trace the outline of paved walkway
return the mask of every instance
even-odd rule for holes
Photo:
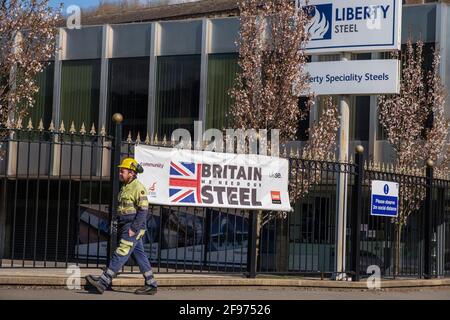
[[[259,276],[255,279],[248,279],[242,275],[232,274],[180,273],[163,273],[154,275],[160,287],[194,287],[217,286],[227,287],[238,286],[294,287],[299,288],[325,288],[348,289],[367,289],[367,283],[365,279],[359,282],[344,281],[322,280],[315,278],[276,276]],[[84,276],[88,274],[101,275],[101,269],[79,269],[81,274],[71,273],[64,269],[36,268],[14,269],[0,268],[0,286],[37,286],[66,287],[70,281],[69,276],[75,279],[80,275],[80,285],[84,286],[85,283]],[[450,286],[450,278],[445,279],[419,280],[406,279],[392,280],[381,280],[381,288],[437,287],[444,286]],[[113,282],[113,287],[137,287],[142,285],[143,279],[141,275],[137,273],[135,274],[120,274]]]

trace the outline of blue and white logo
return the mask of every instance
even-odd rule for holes
[[[389,188],[388,184],[385,184],[384,188],[384,192],[386,195],[389,194]]]
[[[311,40],[330,40],[332,36],[333,4],[317,4],[319,5],[307,6],[306,8],[307,12],[311,19],[308,25],[308,31],[311,36]]]

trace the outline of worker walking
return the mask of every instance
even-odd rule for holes
[[[137,180],[137,174],[143,172],[143,169],[134,158],[125,158],[119,166],[119,178],[123,185],[118,196],[118,224],[121,236],[119,245],[113,254],[108,267],[100,277],[87,276],[86,280],[94,289],[98,293],[102,294],[105,290],[111,286],[112,280],[122,268],[129,258],[132,253],[145,280],[145,286],[135,291],[136,294],[155,294],[157,291],[157,284],[154,278],[150,263],[145,253],[142,239],[146,231],[146,220],[148,212],[148,202],[146,189],[142,183]]]

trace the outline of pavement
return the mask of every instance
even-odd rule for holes
[[[239,287],[280,287],[303,288],[346,289],[366,290],[369,286],[366,279],[359,282],[343,281],[335,281],[328,279],[321,280],[316,278],[311,278],[288,276],[259,275],[254,279],[247,278],[243,275],[237,274],[179,273],[160,273],[154,275],[160,288],[169,287]],[[63,268],[0,268],[0,287],[55,287],[64,288],[73,285],[85,286],[84,277],[88,274],[101,275],[102,269],[75,269],[71,270]],[[380,280],[380,289],[404,288],[450,287],[450,277],[440,279],[412,279]],[[143,283],[143,277],[138,273],[130,274],[121,274],[113,280],[113,288],[128,287],[140,287]]]

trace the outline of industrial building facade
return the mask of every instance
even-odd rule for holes
[[[206,19],[197,17],[191,19],[155,21],[136,23],[90,25],[77,29],[59,28],[58,44],[61,49],[56,57],[39,77],[40,90],[35,108],[30,112],[34,124],[42,118],[46,128],[52,119],[57,128],[63,121],[67,128],[73,122],[78,129],[81,125],[110,128],[112,113],[119,112],[124,115],[124,135],[130,132],[134,138],[138,132],[143,140],[147,134],[169,137],[175,128],[185,128],[192,131],[195,119],[203,121],[205,129],[227,127],[226,114],[231,103],[229,92],[238,70],[236,41],[238,36],[239,22],[237,17],[214,17],[215,12],[209,12]],[[420,38],[425,42],[426,59],[431,57],[431,50],[436,47],[440,48],[442,57],[441,76],[447,87],[450,87],[450,5],[443,2],[403,6],[402,44],[410,37],[416,40]],[[353,96],[351,103],[350,151],[358,144],[362,144],[370,158],[376,161],[390,161],[392,153],[377,120],[377,96]],[[317,117],[321,99],[319,98],[308,119],[299,124],[298,141],[307,140],[306,129]],[[388,56],[382,53],[354,53],[352,59],[378,59]],[[339,60],[339,55],[316,55],[311,57],[311,61],[322,61]],[[448,102],[446,113],[450,116],[450,106]],[[142,14],[138,20],[146,19],[146,15]]]

